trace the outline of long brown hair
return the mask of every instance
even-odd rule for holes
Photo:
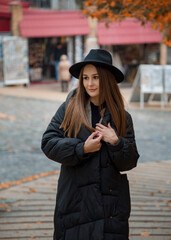
[[[114,122],[116,126],[117,131],[120,136],[125,136],[126,128],[126,120],[123,99],[118,86],[115,78],[113,74],[107,69],[100,66],[95,66],[97,70],[99,77],[99,109],[101,112],[104,101],[108,108]],[[83,123],[92,133],[94,130],[88,120],[86,112],[86,107],[89,100],[89,96],[86,91],[83,85],[83,67],[79,77],[79,85],[75,95],[71,98],[66,109],[64,119],[60,127],[63,128],[68,137],[73,137],[71,136],[77,137],[79,131]]]

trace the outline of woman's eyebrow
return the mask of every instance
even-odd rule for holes
[[[95,74],[91,74],[94,75],[98,75],[98,73],[93,73]],[[83,76],[87,76],[87,74],[83,74]]]

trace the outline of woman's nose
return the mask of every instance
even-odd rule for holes
[[[88,85],[92,85],[93,83],[93,81],[90,77],[88,84]]]

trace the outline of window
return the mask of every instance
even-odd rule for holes
[[[51,8],[51,0],[23,0],[21,1],[28,2],[30,3],[30,7],[35,8]]]

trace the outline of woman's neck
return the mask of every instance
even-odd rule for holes
[[[99,99],[97,98],[90,98],[90,100],[94,105],[99,106]]]

